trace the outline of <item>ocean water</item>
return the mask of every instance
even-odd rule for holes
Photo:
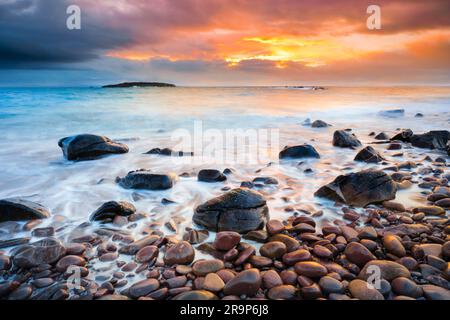
[[[237,188],[242,181],[250,181],[259,176],[274,176],[279,182],[278,186],[266,187],[260,190],[267,199],[271,217],[286,218],[293,213],[286,212],[287,207],[317,211],[322,210],[324,214],[317,218],[319,224],[339,218],[342,214],[332,203],[313,197],[314,191],[340,174],[376,166],[353,162],[356,150],[334,148],[331,143],[334,130],[350,128],[364,144],[371,142],[370,132],[394,134],[398,128],[409,128],[416,132],[450,128],[450,87],[374,88],[329,87],[325,90],[304,90],[284,88],[141,88],[119,89],[85,88],[0,88],[0,198],[21,197],[38,202],[50,209],[52,217],[39,226],[56,226],[56,237],[68,242],[75,235],[92,232],[90,228],[76,228],[87,220],[90,214],[104,202],[112,200],[125,200],[133,203],[139,211],[147,214],[147,218],[122,229],[138,237],[149,225],[181,239],[185,227],[192,227],[191,218],[195,207],[206,200],[223,193],[222,187]],[[143,153],[155,147],[173,147],[177,145],[172,136],[178,130],[192,131],[200,123],[204,131],[212,129],[223,133],[231,129],[276,131],[279,140],[266,150],[265,159],[256,163],[234,162],[225,163],[213,156],[177,159]],[[95,161],[73,162],[65,160],[57,143],[60,138],[81,133],[90,133],[104,135],[129,145],[129,154],[109,156]],[[125,190],[115,183],[115,178],[141,167],[157,172],[189,173],[190,177],[180,177],[172,189],[164,191]],[[284,146],[311,143],[321,155],[320,159],[278,162],[278,150]],[[404,148],[402,157],[392,157],[397,151],[386,151],[386,145],[372,145],[392,163],[423,159],[427,154],[435,157],[443,155],[436,151]],[[205,183],[197,181],[196,174],[202,168],[233,169],[234,173],[223,183]],[[424,201],[415,188],[398,192],[398,200],[409,207]],[[321,119],[331,124],[331,127],[315,129],[301,124],[308,118],[312,120]],[[404,108],[405,114],[398,117],[384,117],[379,114],[380,110]],[[0,239],[30,235],[17,227],[14,232],[0,233]],[[218,145],[224,153],[251,153],[252,148],[235,149]],[[163,224],[171,219],[178,223],[178,233],[171,232]],[[160,204],[163,198],[172,199],[176,204],[166,206]],[[424,118],[415,118],[417,112],[424,113]],[[313,169],[309,174],[304,170],[308,168]],[[92,229],[100,226],[94,222]],[[201,139],[194,134],[193,140]]]

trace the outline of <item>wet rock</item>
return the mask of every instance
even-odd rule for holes
[[[403,245],[398,237],[392,234],[386,234],[383,238],[383,244],[387,250],[389,252],[398,257],[403,257],[406,255],[406,251]]]
[[[157,246],[151,245],[152,246],[148,246],[144,247],[137,252],[136,257],[136,261],[140,263],[143,263],[148,262],[154,259],[158,256],[159,252],[159,250]]]
[[[435,206],[419,206],[421,207],[417,207],[413,208],[413,213],[423,212],[426,215],[437,215],[435,216],[445,215],[445,209],[441,208],[443,207]]]
[[[172,149],[168,148],[154,148],[145,153],[146,154],[158,155],[169,156],[179,157],[186,156],[193,156],[194,154],[193,152],[173,151]]]
[[[323,128],[325,127],[332,126],[324,121],[320,120],[315,120],[311,125],[311,127],[316,128]]]
[[[413,136],[413,132],[409,129],[404,129],[406,130],[403,130],[397,134],[393,136],[390,140],[393,141],[399,141],[406,142],[410,142],[411,137]]]
[[[450,290],[445,289],[441,287],[433,285],[423,285],[422,287],[424,295],[428,300],[450,300]]]
[[[400,236],[406,236],[404,235],[412,236],[419,235],[423,233],[431,233],[431,229],[427,226],[423,224],[400,224],[398,225],[397,225],[385,228],[384,231],[385,234],[389,233],[394,234]]]
[[[0,255],[0,271],[7,270],[11,267],[11,261],[9,257],[5,255],[1,254]]]
[[[111,295],[105,295],[99,298],[98,299],[98,300],[115,301],[130,300],[127,296],[115,294]]]
[[[300,291],[301,297],[306,300],[313,300],[321,298],[323,295],[321,290],[319,286],[315,283],[314,284],[307,286],[301,288]]]
[[[266,226],[267,231],[270,235],[274,235],[282,232],[283,230],[284,232],[285,227],[281,221],[273,219],[269,221]]]
[[[354,148],[359,147],[362,145],[361,143],[353,133],[350,133],[344,130],[338,130],[334,132],[333,139],[333,146],[337,147],[346,148]]]
[[[0,248],[6,248],[13,247],[21,245],[28,244],[30,240],[30,238],[28,237],[25,237],[21,238],[15,238],[4,240],[0,240]]]
[[[391,282],[394,278],[403,277],[410,278],[411,274],[407,268],[400,264],[392,261],[386,260],[373,260],[368,262],[361,271],[358,276],[361,279],[367,280],[373,273],[373,270],[379,268],[381,278]]]
[[[311,255],[309,251],[305,249],[299,249],[294,251],[287,253],[283,255],[283,262],[287,265],[293,265],[299,262],[303,261],[307,261],[311,259]]]
[[[292,158],[290,159],[311,158],[320,158],[320,156],[313,146],[306,144],[302,144],[304,145],[292,146],[286,146],[279,154],[279,158],[282,159],[287,159]]]
[[[90,219],[92,221],[100,221],[113,219],[117,216],[128,216],[136,212],[136,208],[130,203],[125,201],[109,201],[100,206],[96,211],[91,214]]]
[[[377,163],[383,161],[384,159],[381,155],[381,154],[376,151],[373,147],[369,146],[368,146],[361,150],[360,150],[354,159],[355,161],[359,161],[369,163]]]
[[[338,280],[332,277],[328,276],[323,276],[319,281],[319,285],[322,290],[325,294],[340,293],[344,293],[345,289],[342,283]]]
[[[412,250],[414,257],[419,258],[423,258],[429,255],[431,255],[437,257],[441,257],[442,253],[443,245],[439,244],[436,244],[430,243],[428,244],[422,244],[414,246]]]
[[[392,109],[388,110],[383,110],[379,111],[378,115],[384,117],[392,118],[403,117],[405,113],[405,110],[403,109]]]
[[[236,232],[228,231],[217,232],[215,240],[213,244],[216,249],[219,250],[223,251],[227,251],[235,247],[240,242],[241,238],[240,234]]]
[[[376,257],[363,245],[357,242],[352,242],[347,245],[344,252],[348,260],[354,263],[360,267],[363,267],[368,262],[374,260],[376,260]]]
[[[379,140],[389,140],[389,136],[384,132],[382,132],[378,134],[374,137],[374,139]]]
[[[359,206],[363,207],[369,204],[381,202],[394,199],[396,194],[397,188],[395,183],[391,177],[382,171],[374,170],[365,170],[356,173],[352,173],[345,175],[338,176],[334,181],[320,188],[314,195],[318,197],[321,197],[355,206]]]
[[[8,298],[10,300],[27,300],[32,294],[33,290],[32,286],[31,286],[27,284],[23,284],[11,293]]]
[[[301,275],[312,278],[319,278],[324,276],[328,273],[327,268],[320,264],[316,262],[312,261],[304,261],[300,262],[297,262],[294,267],[295,271],[298,275]]]
[[[209,232],[206,230],[188,230],[183,236],[183,240],[187,241],[191,244],[198,244],[202,243],[207,240],[209,236]]]
[[[358,299],[363,300],[384,300],[383,296],[379,291],[374,288],[370,287],[370,285],[365,281],[357,279],[350,281],[348,288],[352,296]]]
[[[447,198],[439,200],[435,203],[436,205],[437,206],[443,208],[450,209],[450,198]]]
[[[191,291],[183,292],[174,297],[173,300],[193,300],[191,301],[198,300],[218,300],[218,298],[214,293],[204,290],[193,290]]]
[[[32,236],[35,237],[44,238],[53,236],[55,233],[55,231],[53,227],[48,227],[44,228],[37,228],[32,231]]]
[[[206,275],[203,285],[203,289],[213,292],[218,292],[222,290],[224,288],[225,284],[221,278],[215,273],[210,273]]]
[[[391,284],[393,292],[399,295],[407,296],[409,297],[418,298],[422,296],[423,295],[423,291],[421,287],[419,286],[413,281],[407,278],[403,277],[399,277],[395,279],[394,279]]]
[[[358,233],[358,237],[359,239],[363,239],[376,240],[378,237],[378,235],[375,229],[375,228],[368,226],[370,227],[365,227],[361,229]]]
[[[447,144],[450,139],[450,132],[446,130],[441,130],[439,131],[432,131],[422,134],[415,134],[411,136],[410,141],[413,146],[421,148],[434,149],[438,149],[445,150]]]
[[[61,139],[58,143],[59,147],[62,149],[64,156],[67,160],[79,161],[84,160],[93,160],[105,155],[112,154],[120,154],[127,153],[129,150],[125,144],[115,142],[104,136],[93,135],[89,134],[82,134],[80,135],[72,136]]]
[[[262,276],[262,286],[267,289],[270,289],[277,286],[283,285],[283,282],[279,274],[274,270],[269,270],[265,272],[264,272]]]
[[[256,185],[259,184],[272,185],[276,185],[279,183],[278,180],[272,177],[258,177],[254,179],[253,179],[252,183]]]
[[[64,247],[61,242],[53,238],[46,238],[31,244],[23,246],[17,249],[14,253],[13,260],[14,264],[20,267],[25,268],[29,268],[44,264],[52,264],[56,262],[65,255],[66,251]]]
[[[226,284],[223,291],[225,295],[233,295],[242,296],[240,295],[254,296],[257,292],[261,285],[261,278],[260,273],[258,269],[249,269],[244,271],[243,271],[238,274]]]
[[[244,188],[236,188],[218,197],[212,199],[197,207],[192,220],[197,224],[214,231],[234,231],[240,233],[245,233],[254,230],[262,229],[269,219],[269,214],[266,202],[262,195],[255,191]]]
[[[160,285],[159,281],[155,279],[146,279],[133,284],[129,289],[129,296],[135,299],[140,297],[145,296],[154,291],[158,289]]]
[[[244,239],[254,241],[260,243],[264,243],[267,241],[268,237],[268,235],[266,231],[264,230],[255,230],[247,233],[243,236]]]
[[[274,241],[266,243],[260,247],[259,251],[262,256],[267,257],[271,259],[278,259],[282,257],[286,252],[287,250],[286,246],[283,242],[277,241]]]
[[[44,207],[40,204],[23,199],[17,198],[10,198],[6,199],[0,200],[0,222],[13,221],[23,221],[39,219],[44,219],[50,217],[50,212]]]
[[[146,170],[130,171],[124,178],[118,178],[117,181],[123,188],[130,189],[160,190],[164,190],[172,188],[175,182],[175,175],[171,174],[156,174]]]
[[[211,169],[202,169],[198,174],[198,181],[207,182],[221,182],[226,180],[227,179],[225,175],[221,172],[219,170]]]
[[[212,259],[208,260],[202,260],[196,261],[192,267],[193,273],[198,276],[204,276],[208,274],[209,273],[214,273],[224,268],[224,264],[223,261],[216,259]]]
[[[181,241],[167,248],[164,256],[164,260],[165,264],[169,265],[180,264],[189,264],[193,261],[195,256],[195,252],[191,244],[185,241]]]
[[[128,255],[135,255],[138,251],[146,246],[148,246],[153,244],[160,239],[160,237],[156,235],[150,235],[138,240],[133,242],[119,249],[119,253],[125,254]]]
[[[315,256],[324,259],[332,259],[333,257],[333,252],[329,249],[321,245],[315,245],[313,248],[313,252]]]
[[[56,270],[61,273],[66,271],[69,266],[77,266],[84,267],[86,264],[86,260],[79,256],[69,255],[62,258],[57,262],[56,266]]]
[[[284,234],[277,234],[269,238],[269,242],[278,241],[279,241],[285,244],[288,252],[291,252],[297,250],[300,246],[298,240],[294,239],[294,238]]]
[[[294,298],[296,294],[297,289],[294,286],[290,285],[281,285],[272,288],[268,291],[267,296],[269,299],[274,300],[290,300]]]

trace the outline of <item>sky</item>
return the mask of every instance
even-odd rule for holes
[[[125,81],[158,81],[190,86],[295,85],[450,85],[450,4],[449,0],[276,0],[0,0],[0,86],[94,86]],[[367,29],[367,6],[376,4],[381,8],[381,30]],[[76,5],[81,9],[80,29],[68,30],[66,23],[70,15],[65,11],[69,5]]]

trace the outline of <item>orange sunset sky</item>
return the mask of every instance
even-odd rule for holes
[[[446,0],[421,1],[417,0],[362,1],[358,0],[323,1],[303,0],[135,0],[21,1],[7,0],[0,3],[0,73],[7,72],[15,83],[29,79],[29,74],[38,68],[48,81],[84,84],[106,81],[129,81],[134,80],[165,81],[188,85],[259,85],[306,84],[448,84],[450,77],[450,2]],[[65,23],[67,16],[65,9],[69,4],[77,4],[81,10],[81,30],[66,30]],[[371,3],[381,7],[381,30],[368,30],[366,9]]]

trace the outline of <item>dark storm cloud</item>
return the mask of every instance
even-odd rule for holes
[[[82,11],[82,21],[81,30],[68,30],[66,26],[67,15],[66,8],[77,1],[53,0],[0,0],[0,68],[34,68],[51,67],[56,64],[78,62],[90,60],[98,56],[102,51],[125,45],[131,40],[128,34],[124,29],[116,30],[99,19],[93,17]]]

